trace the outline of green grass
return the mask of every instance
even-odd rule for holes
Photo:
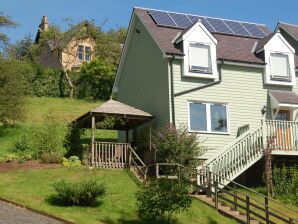
[[[77,223],[86,223],[90,224],[97,223],[142,223],[137,214],[137,210],[135,197],[135,193],[138,189],[138,185],[132,180],[126,171],[120,170],[102,169],[90,170],[86,168],[58,168],[54,169],[47,169],[23,171],[16,171],[0,173],[0,197],[17,202],[24,205],[65,219]],[[77,206],[71,207],[55,206],[50,204],[47,199],[54,191],[51,185],[53,181],[65,178],[75,180],[81,179],[86,177],[96,179],[106,183],[108,187],[108,193],[99,207],[81,207]],[[191,208],[187,211],[178,215],[177,218],[179,223],[198,224],[196,223],[224,224],[237,223],[232,220],[223,217],[217,213],[211,208],[194,199]]]
[[[13,144],[20,134],[27,131],[32,133],[35,130],[42,128],[49,114],[54,120],[57,124],[58,128],[58,132],[61,137],[64,138],[66,131],[67,124],[71,121],[77,118],[102,103],[101,101],[93,102],[95,101],[88,101],[75,99],[61,98],[39,97],[26,97],[26,101],[24,111],[24,119],[13,127],[4,127],[0,125],[0,162],[5,154],[11,154],[10,149]],[[96,133],[96,138],[101,139],[117,139],[117,131],[104,131],[98,130]],[[83,137],[82,141],[89,142],[90,136],[90,132],[86,131],[86,133]]]

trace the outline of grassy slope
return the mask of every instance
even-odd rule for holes
[[[47,117],[49,115],[54,118],[59,128],[59,134],[64,137],[65,133],[67,123],[71,121],[92,109],[102,102],[88,102],[83,100],[62,98],[36,97],[26,97],[26,105],[24,109],[25,117],[23,121],[18,123],[15,127],[4,128],[0,125],[0,160],[6,154],[10,154],[9,150],[14,142],[18,137],[21,133],[27,130],[31,131],[35,129],[41,128]],[[105,133],[98,131],[97,137],[110,138],[116,138],[116,131],[105,132]]]
[[[134,195],[138,187],[124,170],[113,170],[103,169],[91,170],[84,168],[59,168],[57,169],[48,169],[25,171],[19,171],[0,173],[0,197],[8,199],[25,205],[66,219],[78,223],[142,223],[137,216],[136,204]],[[64,207],[54,206],[48,203],[46,198],[54,192],[51,184],[55,180],[67,177],[69,179],[80,179],[86,177],[97,179],[106,183],[108,187],[108,194],[103,201],[103,204],[99,207],[90,208],[86,207]],[[177,216],[180,223],[187,223],[192,224],[203,223],[224,224],[237,223],[232,220],[223,217],[218,214],[211,208],[198,201],[194,200],[190,210]]]

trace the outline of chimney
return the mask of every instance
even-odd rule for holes
[[[43,16],[41,20],[41,24],[39,26],[40,30],[44,31],[48,30],[49,27],[48,18],[47,16]]]

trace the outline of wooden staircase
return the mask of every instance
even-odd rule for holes
[[[217,181],[223,181],[223,187],[230,183],[230,181],[235,179],[263,157],[268,141],[272,139],[272,144],[273,150],[298,151],[298,122],[280,121],[275,121],[267,120],[256,130],[245,133],[237,138],[221,150],[218,150],[216,154],[205,161],[198,169],[199,173],[204,174],[198,177],[198,185],[204,183],[209,171],[218,175],[218,178],[222,177],[225,178]]]

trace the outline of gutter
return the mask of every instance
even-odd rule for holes
[[[224,61],[223,58],[219,64],[219,80],[212,82],[202,86],[196,87],[186,90],[181,91],[177,93],[173,94],[173,98],[179,96],[192,92],[198,90],[202,89],[215,85],[220,84],[222,81],[222,68],[221,70],[223,63],[224,65]],[[171,71],[172,73],[172,68]],[[172,67],[172,64],[171,65]],[[171,75],[172,77],[172,74]]]
[[[170,75],[171,91],[171,108],[172,120],[172,124],[175,128],[175,107],[174,96],[175,98],[174,91],[174,82],[173,65],[173,61],[176,57],[176,54],[172,54],[172,56],[173,57],[169,58],[170,64]]]

